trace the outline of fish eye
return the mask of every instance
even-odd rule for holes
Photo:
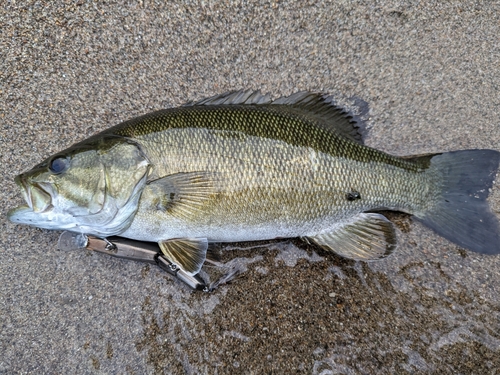
[[[64,172],[67,168],[69,164],[69,160],[65,157],[60,156],[62,157],[57,157],[52,160],[49,164],[49,169],[52,173],[57,174]]]

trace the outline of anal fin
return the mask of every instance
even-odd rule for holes
[[[396,236],[393,224],[381,214],[373,213],[362,213],[357,215],[350,221],[337,227],[333,231],[312,236],[306,237],[319,246],[327,250],[332,251],[341,256],[350,259],[367,261],[384,258],[392,253],[396,246]]]
[[[166,258],[179,267],[191,276],[192,276],[200,272],[202,266],[205,261],[208,247],[208,242],[206,238],[198,238],[194,239],[188,238],[183,238],[181,239],[175,239],[159,241],[159,246]]]

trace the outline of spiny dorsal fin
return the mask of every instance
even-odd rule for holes
[[[326,250],[332,251],[343,257],[351,259],[367,261],[380,259],[386,257],[392,253],[396,246],[396,237],[393,224],[381,214],[371,213],[361,213],[354,217],[353,220],[341,225],[333,231],[313,236],[307,238]]]
[[[183,239],[176,239],[160,241],[158,243],[165,257],[191,276],[192,276],[200,272],[202,266],[205,261],[208,246],[208,242],[206,238],[197,238],[195,239],[185,238]]]
[[[362,136],[358,123],[353,116],[340,107],[335,104],[333,96],[312,92],[304,91],[295,93],[287,97],[282,97],[272,101],[269,94],[262,95],[260,91],[244,90],[233,91],[207,98],[199,101],[186,103],[185,106],[238,105],[276,105],[287,106],[297,114],[301,114],[315,120],[318,125],[328,130],[358,143],[362,143]]]
[[[238,91],[232,91],[206,98],[199,101],[191,102],[186,103],[184,106],[219,105],[251,105],[270,104],[272,101],[269,94],[262,95],[260,91],[244,90],[240,90]]]

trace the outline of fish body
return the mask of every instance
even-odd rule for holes
[[[152,182],[144,188],[137,213],[129,229],[122,234],[138,239],[159,241],[164,238],[205,237],[211,242],[251,241],[282,237],[310,236],[327,230],[361,212],[383,208],[409,212],[417,212],[432,203],[434,187],[440,181],[430,173],[416,173],[425,167],[418,162],[396,158],[352,142],[326,128],[311,132],[303,122],[288,123],[289,108],[249,107],[235,105],[231,107],[213,106],[190,108],[190,117],[212,119],[200,127],[189,127],[181,111],[162,111],[140,122],[151,121],[151,128],[159,127],[144,135],[135,134],[136,123],[128,124],[117,132],[124,136],[134,138],[155,168],[154,172],[160,177],[167,176],[167,181]],[[355,190],[364,198],[349,200],[345,196]],[[183,205],[181,197],[185,194],[191,201]],[[179,207],[175,207],[176,197],[168,193],[179,194]],[[183,188],[195,191],[184,193]]]
[[[395,157],[363,145],[357,124],[327,96],[304,92],[272,101],[266,96],[248,91],[240,91],[210,98],[180,107],[157,111],[112,127],[51,157],[30,171],[17,177],[28,205],[12,210],[8,215],[12,221],[50,229],[63,229],[104,238],[116,235],[137,240],[158,242],[165,256],[188,273],[197,274],[204,260],[208,243],[264,240],[276,238],[302,237],[348,258],[367,260],[381,258],[391,253],[397,244],[392,223],[376,211],[391,210],[409,213],[451,241],[477,252],[500,253],[498,221],[487,205],[486,199],[500,162],[500,153],[492,150],[470,150],[408,158]]]

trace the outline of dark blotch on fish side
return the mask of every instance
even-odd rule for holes
[[[361,199],[361,196],[359,192],[354,190],[346,194],[346,198],[348,201],[352,201],[356,200]]]

